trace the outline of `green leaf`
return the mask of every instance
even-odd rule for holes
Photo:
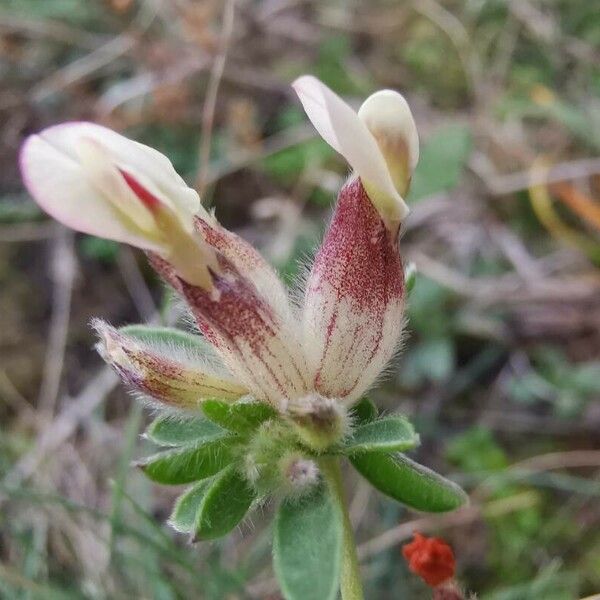
[[[286,600],[332,600],[337,597],[341,560],[343,532],[342,516],[329,491],[328,486],[322,485],[308,497],[285,500],[279,508],[275,522],[273,551],[275,572]]]
[[[169,520],[169,525],[178,532],[185,533],[190,533],[194,530],[197,514],[201,504],[209,488],[210,480],[203,480],[191,487],[183,494],[177,500]]]
[[[419,444],[419,438],[410,422],[402,416],[391,416],[368,422],[357,427],[351,436],[344,440],[340,451],[345,454],[353,454],[363,452],[372,452],[377,451],[381,452],[404,451],[413,448]]]
[[[383,453],[372,452],[353,455],[350,459],[355,468],[378,490],[400,502],[420,511],[429,512],[444,512],[453,510],[468,502],[468,496],[458,485],[425,467],[400,454],[392,455]]]
[[[236,468],[232,465],[209,483],[199,505],[194,526],[195,532],[194,541],[213,539],[223,536],[232,530],[244,517],[255,498],[255,492],[246,480],[240,474]]]
[[[150,440],[158,445],[175,447],[213,439],[225,436],[227,432],[212,422],[202,417],[188,417],[180,415],[169,414],[160,416],[153,421],[145,432],[145,436]]]
[[[214,475],[230,464],[234,458],[234,450],[238,440],[233,435],[193,445],[158,453],[136,464],[138,465],[150,479],[159,483],[173,485],[189,483]]]
[[[362,424],[373,420],[377,418],[378,412],[377,408],[369,398],[365,396],[356,404],[352,407],[351,412],[352,418],[356,420],[356,422]]]
[[[243,400],[232,403],[217,399],[208,399],[202,402],[201,406],[206,417],[219,426],[235,433],[245,434],[253,431],[259,427],[263,422],[276,416],[275,410],[267,404],[260,402]]]
[[[412,178],[411,189],[408,197],[409,201],[416,201],[428,196],[452,189],[458,185],[462,172],[471,152],[471,136],[468,127],[461,125],[450,125],[438,131],[426,141],[422,148],[418,165]]]

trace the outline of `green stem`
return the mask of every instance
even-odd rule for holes
[[[342,600],[364,600],[362,585],[354,535],[343,488],[340,459],[332,457],[327,457],[320,460],[323,473],[330,487],[333,496],[338,504],[343,516],[343,549],[340,585]]]

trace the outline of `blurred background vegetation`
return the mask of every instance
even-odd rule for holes
[[[288,85],[299,73],[312,72],[355,104],[380,87],[394,87],[408,96],[421,134],[422,154],[409,198],[413,210],[401,243],[403,256],[417,264],[419,275],[411,296],[405,348],[372,398],[387,411],[401,411],[413,418],[423,439],[417,458],[460,482],[471,493],[472,506],[450,515],[424,517],[393,505],[356,479],[348,482],[369,599],[426,598],[428,592],[407,571],[398,548],[416,530],[445,537],[457,552],[460,581],[485,600],[571,600],[600,591],[600,6],[591,0],[236,0],[0,0],[0,597],[10,599],[208,599],[279,598],[271,575],[267,507],[225,542],[190,547],[164,524],[177,490],[154,486],[128,465],[150,445],[138,436],[148,415],[135,404],[94,352],[89,317],[98,315],[116,324],[179,316],[168,294],[137,252],[102,240],[70,233],[45,218],[22,190],[17,167],[18,146],[27,134],[59,121],[85,119],[104,124],[164,151],[225,224],[256,244],[290,281],[319,240],[347,166],[315,136]]]

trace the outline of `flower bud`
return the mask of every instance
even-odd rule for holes
[[[290,482],[286,482],[279,462],[289,453],[290,449],[297,446],[297,439],[293,432],[287,424],[278,419],[264,422],[253,434],[247,443],[243,460],[245,476],[252,484],[259,495],[269,494],[282,488],[287,488]]]
[[[247,393],[246,389],[213,370],[208,362],[203,362],[200,357],[179,353],[177,348],[168,347],[153,347],[142,341],[119,331],[100,320],[94,320],[92,324],[100,338],[96,348],[106,362],[110,364],[126,383],[134,389],[156,400],[161,404],[180,409],[197,409],[204,398],[216,397],[224,399],[236,400]]]
[[[43,209],[59,221],[75,230],[126,243],[158,254],[173,265],[181,277],[191,284],[211,290],[213,283],[208,271],[218,269],[215,253],[194,228],[194,214],[203,211],[197,193],[186,186],[166,157],[152,149],[132,141],[103,127],[90,123],[80,122],[54,126],[28,138],[21,149],[20,166],[25,184],[34,198]]]
[[[302,495],[308,491],[318,483],[320,475],[319,469],[315,461],[311,460],[296,452],[291,452],[283,456],[279,462],[279,468],[285,489],[289,495],[296,496]]]
[[[302,76],[295,81],[293,85],[311,121],[324,140],[345,158],[362,182],[372,203],[391,232],[396,233],[402,220],[408,215],[409,210],[402,196],[407,191],[411,175],[418,159],[418,139],[415,125],[409,107],[401,95],[390,90],[379,91],[366,100],[358,114],[328,87],[312,76]]]

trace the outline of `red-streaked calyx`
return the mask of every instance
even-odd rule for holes
[[[99,337],[97,348],[102,357],[113,367],[127,385],[164,405],[179,409],[198,409],[203,399],[216,397],[233,401],[247,394],[247,389],[235,382],[230,375],[222,372],[209,360],[195,353],[171,347],[150,344],[116,329],[96,318],[93,323]]]
[[[342,188],[328,232],[316,257],[306,286],[303,322],[305,346],[311,361],[313,384],[320,394],[351,404],[369,388],[395,352],[402,331],[404,302],[404,277],[402,264],[398,251],[397,232],[390,231],[370,200],[359,178],[354,178]]]
[[[253,281],[237,268],[234,263],[219,253],[219,272],[213,274],[213,291],[209,292],[200,287],[191,285],[180,278],[170,265],[156,256],[149,255],[152,265],[184,298],[191,309],[199,329],[205,337],[214,347],[227,367],[255,398],[267,401],[279,410],[288,400],[303,396],[309,391],[310,381],[300,335],[289,308],[274,304],[268,296],[261,293]]]

